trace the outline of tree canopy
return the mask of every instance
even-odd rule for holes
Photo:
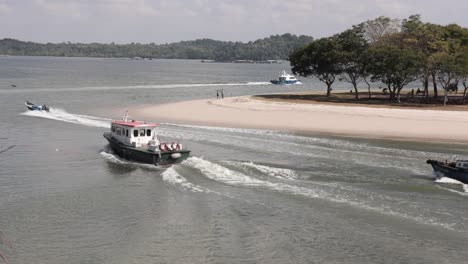
[[[339,45],[335,38],[323,38],[313,42],[306,47],[290,55],[289,59],[291,63],[293,73],[305,76],[313,75],[323,82],[327,85],[327,96],[329,96],[331,91],[331,86],[334,82],[337,75],[341,73],[341,70],[338,63],[340,59],[340,55],[338,45]]]
[[[466,81],[468,74],[468,29],[454,24],[444,26],[422,22],[419,15],[412,15],[406,19],[400,20],[382,17],[366,21],[340,33],[333,36],[315,40],[307,46],[297,49],[290,56],[292,71],[303,76],[314,75],[327,85],[327,96],[329,96],[331,88],[336,76],[352,84],[358,97],[357,83],[363,80],[367,82],[366,77],[370,76],[372,81],[378,81],[386,84],[391,100],[399,100],[400,91],[412,81],[421,80],[424,87],[424,93],[427,98],[429,82],[432,81],[435,99],[438,97],[438,85],[445,90],[445,103],[447,99],[447,90],[456,88],[460,82],[465,88],[466,96]]]

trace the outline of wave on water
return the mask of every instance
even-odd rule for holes
[[[341,155],[355,164],[360,164],[370,167],[378,167],[391,168],[398,167],[416,174],[425,174],[425,170],[418,169],[401,161],[389,162],[382,164],[375,156],[384,156],[393,155],[397,152],[401,156],[411,157],[413,159],[423,156],[423,152],[417,151],[386,148],[345,140],[315,137],[309,137],[270,130],[214,127],[210,126],[201,126],[165,123],[162,122],[158,132],[159,136],[194,141],[206,141],[219,144],[227,144],[239,147],[251,149],[257,149],[260,144],[263,150],[268,152],[281,153],[286,152],[292,155],[298,155],[304,157],[319,158],[314,160],[318,163],[321,158],[328,157],[335,159]],[[63,109],[51,108],[50,112],[40,111],[28,111],[21,113],[21,115],[47,119],[82,125],[90,127],[109,128],[110,118],[99,117],[69,113]],[[263,167],[260,165],[242,164],[242,166],[251,168],[277,178],[290,179],[297,177],[289,172],[276,170],[271,172],[271,168]],[[358,153],[367,157],[365,159],[355,155]],[[346,155],[351,152],[354,155]]]
[[[213,132],[226,133],[232,134],[225,136],[230,136],[235,141],[239,141],[239,144],[247,140],[254,140],[257,144],[259,140],[271,148],[277,145],[276,143],[280,142],[282,146],[288,148],[292,147],[297,151],[298,147],[307,149],[306,153],[296,153],[297,154],[309,156],[317,151],[308,151],[312,149],[315,150],[322,149],[322,153],[327,153],[329,149],[338,150],[343,153],[373,153],[372,155],[386,156],[396,154],[413,159],[423,156],[427,156],[428,153],[421,151],[408,150],[375,146],[360,142],[355,142],[347,140],[316,137],[308,137],[271,130],[234,128],[230,128],[207,126],[202,126],[166,123],[161,123],[159,130],[160,136],[172,137],[197,141],[207,141],[219,143],[219,137],[213,137]],[[63,109],[51,108],[50,112],[40,111],[27,111],[21,114],[27,116],[54,120],[76,124],[93,127],[108,128],[111,119],[107,118],[69,113]],[[271,151],[284,151],[277,149],[267,149]],[[413,173],[421,174],[421,171],[413,171]],[[245,135],[251,135],[256,136],[246,138]],[[359,160],[354,161],[358,163],[364,162]],[[185,131],[185,128],[190,128],[190,131]],[[223,139],[220,143],[227,142]],[[371,164],[375,166],[376,162]]]
[[[130,165],[131,163],[131,162],[121,159],[115,155],[107,152],[105,151],[101,151],[100,154],[101,155],[109,161],[116,164]]]
[[[161,175],[163,180],[171,185],[176,186],[184,190],[194,192],[217,193],[205,188],[197,185],[190,182],[184,177],[177,172],[173,166],[171,166],[163,171]],[[134,167],[138,167],[146,169],[158,170],[162,170],[162,169],[150,164],[148,164],[133,162],[123,159],[113,154],[108,150],[104,150],[99,153],[107,160],[112,163],[122,165],[126,165]]]
[[[198,170],[206,177],[212,180],[228,185],[240,187],[247,187],[260,188],[283,193],[302,196],[316,199],[320,199],[341,204],[345,204],[354,207],[375,212],[382,214],[405,218],[419,223],[442,227],[452,230],[456,230],[454,224],[441,221],[433,216],[428,216],[423,212],[419,213],[412,210],[413,204],[409,202],[405,207],[403,201],[398,202],[398,207],[394,206],[396,198],[388,197],[363,190],[353,190],[342,187],[338,185],[328,185],[316,184],[313,182],[305,186],[297,186],[292,183],[272,182],[265,180],[258,179],[253,176],[240,171],[234,170],[198,157],[191,157],[181,164],[191,167]],[[264,169],[253,164],[251,166]],[[268,173],[269,169],[264,172]]]
[[[297,180],[298,176],[294,170],[287,169],[283,168],[279,168],[262,165],[256,164],[252,162],[226,162],[227,164],[231,164],[237,166],[248,168],[251,168],[257,170],[266,175],[280,179],[285,180]]]
[[[245,86],[266,85],[270,85],[270,82],[240,82],[238,83],[216,83],[194,84],[171,84],[149,85],[120,86],[98,86],[82,87],[60,88],[38,88],[24,89],[4,90],[0,90],[0,92],[5,93],[10,93],[33,92],[52,92],[87,91],[94,91],[117,90],[121,90],[144,89],[160,89],[183,88],[211,87],[236,86]]]
[[[163,169],[161,168],[150,164],[135,162],[123,159],[112,153],[113,152],[109,149],[105,149],[100,152],[101,157],[102,156],[108,161],[115,164],[141,168],[147,170],[151,170],[160,171]]]
[[[248,134],[263,135],[279,135],[278,131],[269,130],[255,129],[240,128],[220,127],[209,126],[191,125],[184,124],[166,123],[161,123],[161,125],[165,125],[169,126],[187,128],[191,128],[204,130],[213,131],[225,132],[238,133]]]
[[[463,185],[463,183],[457,180],[451,178],[445,177],[442,177],[435,179],[435,182],[438,183],[442,183],[455,184],[459,184]]]
[[[161,125],[165,125],[170,127],[191,128],[199,130],[205,130],[209,132],[217,131],[218,132],[238,134],[245,134],[271,137],[281,139],[281,141],[289,141],[318,147],[322,146],[328,149],[332,148],[343,152],[350,151],[353,153],[359,152],[360,153],[373,153],[373,155],[387,156],[389,155],[393,156],[396,154],[399,156],[404,156],[410,159],[418,159],[419,156],[424,157],[433,154],[433,152],[420,151],[416,150],[408,150],[399,148],[385,147],[377,146],[363,142],[356,142],[349,140],[309,136],[305,136],[272,130],[239,128],[219,127],[168,123],[161,123]]]
[[[111,119],[91,116],[86,115],[82,115],[69,113],[62,109],[54,108],[50,108],[50,112],[42,111],[26,111],[20,115],[42,118],[60,121],[93,127],[97,127],[108,128],[110,123]]]
[[[180,187],[185,190],[191,191],[194,192],[204,192],[211,193],[212,191],[203,187],[194,184],[189,182],[186,178],[180,175],[174,168],[175,167],[171,167],[167,169],[161,174],[164,181],[172,185]]]
[[[463,196],[468,196],[468,185],[454,179],[446,177],[440,177],[436,179],[435,180],[436,183],[451,184],[461,185],[462,189],[461,191],[449,188],[440,187],[442,188],[442,189],[457,193]]]

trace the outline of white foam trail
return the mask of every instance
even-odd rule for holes
[[[194,192],[211,192],[211,191],[200,186],[191,183],[187,181],[187,179],[182,176],[172,167],[171,167],[167,169],[162,173],[162,179],[166,182],[172,185],[180,187],[185,190],[191,191]]]
[[[334,150],[338,150],[343,153],[352,151],[354,154],[357,150],[362,153],[368,153],[372,150],[384,153],[374,153],[371,155],[382,155],[387,156],[396,152],[400,155],[404,155],[412,158],[416,158],[422,154],[416,151],[405,151],[397,149],[382,148],[360,143],[356,143],[343,140],[318,138],[312,137],[306,137],[278,132],[277,131],[253,129],[231,128],[204,126],[183,125],[168,123],[163,123],[162,125],[200,129],[210,131],[217,131],[238,134],[245,134],[262,136],[262,139],[255,139],[265,141],[274,142],[268,139],[280,138],[283,145],[292,146],[298,146],[309,149],[323,149],[322,153],[326,153],[332,146]],[[50,112],[40,111],[26,111],[23,115],[43,118],[83,125],[87,126],[108,128],[111,119],[85,115],[73,114],[69,113],[62,109],[52,108]],[[177,136],[180,138],[197,140],[194,137],[194,132],[189,133],[178,131],[173,131],[164,127],[160,127],[160,134],[172,137]],[[370,165],[375,167],[378,162],[372,162],[371,157],[367,159],[356,159],[355,163],[363,163],[367,162],[366,166]],[[410,168],[411,172],[418,174],[425,173],[425,171],[416,170],[411,166],[402,166]],[[301,144],[284,142],[283,139],[292,140],[295,142],[304,142],[305,144]],[[390,164],[386,163],[384,167],[388,167],[401,166],[401,164]],[[311,155],[308,150],[307,153],[302,153],[299,155]],[[209,137],[212,142],[215,137]],[[237,137],[240,139],[244,139],[244,137]],[[266,145],[273,146],[271,143]],[[203,137],[205,141],[208,138]],[[220,142],[225,144],[225,141]]]
[[[192,157],[183,162],[188,165],[200,170],[208,178],[228,185],[266,188],[271,190],[320,199],[350,205],[355,207],[388,215],[406,218],[420,223],[443,227],[454,231],[453,224],[441,223],[436,219],[424,216],[410,215],[404,212],[396,211],[400,209],[381,204],[377,207],[367,203],[374,200],[376,196],[370,196],[364,193],[359,193],[355,195],[367,195],[361,199],[346,195],[345,190],[338,190],[331,188],[326,189],[323,185],[318,188],[307,188],[281,183],[274,183],[257,179],[236,171],[231,170],[218,164],[212,163],[201,158],[196,157]],[[390,202],[394,203],[392,199],[388,198]]]
[[[272,83],[266,82],[240,82],[238,83],[217,83],[195,84],[173,84],[151,85],[146,85],[124,86],[100,86],[82,87],[62,88],[64,89],[56,88],[40,88],[24,89],[20,89],[0,90],[0,93],[10,93],[33,92],[64,92],[77,91],[75,92],[84,91],[99,91],[112,90],[151,89],[160,89],[183,88],[211,87],[236,86],[247,86],[264,85],[268,85]]]
[[[442,186],[437,186],[437,187],[446,191],[452,192],[462,196],[467,197],[468,195],[467,188],[465,184],[463,187],[463,191],[460,191],[449,188],[441,187]]]
[[[247,82],[247,85],[271,85],[271,82]]]
[[[463,183],[457,180],[451,178],[445,177],[440,177],[435,180],[436,183],[442,183],[455,184],[459,184],[464,185]]]
[[[247,167],[255,169],[271,177],[274,177],[279,179],[288,180],[294,180],[298,179],[298,176],[295,171],[289,169],[272,167],[263,165],[256,164],[252,162],[226,162],[235,165],[240,165],[244,167]]]
[[[150,164],[135,162],[123,159],[112,153],[107,152],[105,151],[101,151],[100,154],[110,162],[116,164],[125,165],[142,168],[148,170],[161,170],[161,168],[154,165]]]
[[[289,135],[277,133],[273,131],[231,128],[205,127],[185,125],[174,125],[178,127],[196,128],[188,132],[188,131],[171,128],[172,124],[165,123],[166,127],[161,128],[158,133],[162,136],[194,141],[206,141],[225,145],[226,144],[244,148],[255,149],[262,145],[262,150],[267,152],[286,153],[297,156],[316,158],[313,162],[317,163],[319,159],[328,158],[338,160],[342,159],[352,161],[353,163],[373,167],[398,168],[409,171],[415,174],[426,174],[427,170],[415,168],[413,164],[406,159],[395,159],[391,153],[383,154],[374,153],[371,148],[363,148],[358,151],[350,149],[343,149],[342,146],[347,144],[345,140],[334,140],[310,138],[310,142],[305,141],[302,143],[302,136]],[[390,154],[393,158],[383,164],[381,161],[380,156],[388,157]],[[211,131],[212,130],[223,132],[232,132],[232,134],[226,134],[221,138],[218,133]],[[348,145],[358,146],[358,143],[349,143]],[[420,160],[415,155],[411,159]],[[344,166],[347,164],[342,162],[340,166]],[[285,136],[289,140],[283,140]],[[247,137],[245,134],[254,136]]]
[[[435,180],[436,183],[440,183],[455,184],[461,185],[462,189],[462,191],[452,190],[454,189],[443,188],[443,189],[458,193],[459,194],[464,196],[468,196],[468,184],[466,184],[454,179],[446,177],[440,177]]]
[[[107,159],[109,161],[113,163],[120,164],[126,164],[130,165],[132,163],[130,162],[119,158],[115,155],[110,153],[104,152],[106,151],[101,151],[100,154],[101,155]]]
[[[200,129],[204,130],[213,131],[227,132],[238,133],[248,134],[263,135],[278,135],[279,133],[280,132],[271,130],[253,129],[236,128],[224,127],[205,126],[193,125],[179,124],[171,123],[161,123],[161,125],[165,125],[177,127],[190,128]]]
[[[397,155],[412,159],[418,159],[417,156],[425,157],[434,153],[430,152],[413,150],[408,150],[395,148],[375,146],[362,142],[355,142],[347,140],[305,136],[292,134],[271,130],[254,129],[232,128],[205,126],[190,125],[170,123],[160,123],[162,124],[177,127],[193,128],[211,131],[216,131],[234,133],[238,133],[255,135],[276,137],[281,139],[290,140],[297,142],[304,142],[304,144],[312,144],[318,147],[318,145],[322,145],[326,148],[331,148],[342,151],[348,151],[366,153],[372,152],[372,155],[386,156],[390,155],[393,156]]]
[[[43,111],[27,111],[21,114],[27,116],[36,117],[61,121],[69,123],[77,124],[94,127],[99,127],[108,128],[110,123],[110,119],[91,116],[85,115],[72,114],[67,112],[63,109],[51,108],[49,112]]]

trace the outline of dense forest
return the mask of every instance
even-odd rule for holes
[[[460,86],[464,89],[463,96],[459,99],[459,103],[465,103],[468,87],[468,29],[455,24],[441,25],[421,21],[420,15],[413,15],[408,18],[401,20],[382,17],[366,21],[334,36],[318,39],[292,53],[290,59],[293,72],[304,76],[313,75],[326,84],[327,88],[327,96],[329,96],[335,79],[349,82],[354,88],[356,99],[359,99],[358,82],[365,82],[368,86],[368,94],[371,99],[370,81],[383,83],[391,101],[400,101],[400,95],[403,88],[411,82],[421,81],[422,90],[415,91],[426,99],[422,102],[448,102],[448,92],[452,91],[456,92]],[[443,100],[439,100],[439,88],[444,92]],[[407,98],[413,98],[413,90],[411,92]],[[431,92],[432,98],[428,97]]]
[[[220,41],[209,39],[202,39],[191,41],[185,41],[168,44],[141,44],[137,43],[125,44],[106,44],[94,43],[86,44],[69,42],[57,44],[50,43],[44,44],[31,42],[27,42],[13,39],[4,39],[0,40],[0,55],[50,56],[81,57],[125,57],[130,58],[135,57],[154,58],[177,59],[200,59],[220,61],[249,60],[259,61],[266,60],[286,60],[292,51],[313,41],[312,37],[303,35],[299,36],[288,34],[276,35],[246,43]]]

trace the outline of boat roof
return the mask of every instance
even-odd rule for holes
[[[133,120],[129,121],[119,120],[113,120],[112,123],[113,124],[125,126],[130,127],[155,127],[158,125],[155,123],[150,123],[143,121],[139,121]]]

